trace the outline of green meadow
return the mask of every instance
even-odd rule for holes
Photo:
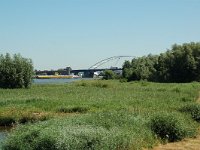
[[[89,81],[81,81],[67,84],[39,85],[34,85],[29,89],[0,89],[0,126],[11,126],[13,127],[8,137],[4,143],[2,148],[6,150],[44,150],[48,149],[57,150],[78,150],[82,149],[89,150],[93,149],[114,150],[151,148],[160,143],[178,141],[188,137],[193,137],[197,134],[198,124],[200,120],[200,107],[196,101],[199,95],[200,85],[198,82],[188,83],[154,83],[142,81],[136,82],[121,82],[117,80],[91,80]]]

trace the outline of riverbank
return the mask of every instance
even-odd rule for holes
[[[66,84],[34,84],[31,89],[14,89],[10,90],[0,89],[0,116],[1,121],[6,118],[10,118],[13,124],[23,124],[12,132],[5,144],[7,146],[13,145],[15,149],[19,146],[25,145],[31,148],[37,147],[42,142],[50,142],[49,146],[51,146],[55,149],[79,149],[85,147],[99,149],[110,149],[114,148],[127,149],[140,149],[144,147],[151,148],[161,141],[153,131],[150,124],[153,117],[161,114],[169,116],[173,116],[181,123],[183,132],[185,137],[190,137],[195,136],[198,125],[187,113],[179,111],[183,108],[189,105],[196,104],[195,99],[197,98],[200,87],[199,83],[177,84],[169,84],[142,82],[137,82],[121,83],[118,81],[112,81],[92,80],[90,81],[83,81]],[[26,140],[27,137],[31,139],[34,138],[34,141]],[[186,128],[189,132],[185,131]]]
[[[37,79],[72,79],[73,78],[74,79],[79,78],[83,78],[81,76],[75,75],[38,75],[34,77]]]

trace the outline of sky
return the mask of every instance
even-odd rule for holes
[[[73,69],[86,69],[101,60],[109,57],[123,55],[134,56],[138,57],[150,54],[158,54],[164,52],[171,47],[175,43],[179,44],[191,42],[200,42],[200,0],[0,0],[0,54],[10,53],[11,54],[19,53],[24,57],[33,59],[35,69],[40,70],[64,68],[69,66]]]

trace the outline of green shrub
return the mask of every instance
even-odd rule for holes
[[[162,114],[158,114],[152,117],[150,122],[151,128],[151,129],[157,136],[163,140],[167,140],[171,142],[177,141],[181,140],[186,137],[191,136],[190,134],[194,134],[196,132],[192,129],[190,130],[189,128],[190,124],[186,123],[182,118],[181,116],[177,114],[173,114],[161,113]]]
[[[103,73],[103,79],[107,80],[111,79],[115,79],[116,77],[116,73],[111,70],[105,70]]]
[[[20,55],[18,54],[17,56],[16,54],[12,57],[8,53],[4,56],[5,55],[0,55],[0,88],[21,88],[25,87],[26,88],[30,87],[31,83],[32,83],[33,69],[33,65],[31,59],[28,59],[24,58]]]
[[[52,150],[56,150],[55,141],[55,139],[50,135],[52,134],[46,135],[48,134],[42,134],[40,133],[38,128],[32,127],[34,128],[28,128],[30,129],[25,128],[25,129],[21,131],[21,135],[19,130],[16,131],[17,134],[15,135],[9,135],[13,138],[11,140],[7,140],[9,141],[8,143],[4,143],[3,148],[5,150],[40,150],[46,150],[50,149]],[[27,131],[24,131],[25,130]]]
[[[35,144],[34,149],[35,150],[58,150],[56,147],[56,140],[50,136],[48,135],[44,135],[38,138],[40,139],[36,140],[38,141],[33,144]]]
[[[77,106],[78,107],[70,107],[72,108],[68,107],[70,108],[66,107],[68,108],[64,107],[58,108],[57,112],[58,110],[58,112],[67,113],[84,113],[88,111],[89,109],[85,107],[81,107]]]
[[[11,117],[6,117],[0,116],[0,126],[12,126],[15,122],[15,120]]]
[[[189,104],[191,105],[187,105],[181,108],[180,111],[183,112],[189,113],[195,121],[200,122],[200,104]]]
[[[116,129],[112,129],[108,130],[101,127],[95,127],[87,125],[66,125],[63,121],[59,121],[53,120],[53,122],[43,122],[42,124],[38,124],[26,126],[22,126],[18,128],[10,135],[9,135],[8,139],[4,142],[3,147],[4,150],[14,150],[18,149],[29,150],[82,150],[100,150],[105,149],[103,150],[118,149],[128,149],[128,145],[130,141],[123,139],[123,133]]]

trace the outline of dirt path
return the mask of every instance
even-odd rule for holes
[[[199,133],[197,137],[195,138],[184,139],[184,140],[179,142],[169,143],[165,145],[159,145],[152,149],[155,150],[200,150],[200,131],[199,129]],[[200,102],[200,91],[199,93],[199,97],[197,101],[199,104]]]
[[[165,145],[160,145],[152,149],[155,150],[200,150],[200,135],[196,136],[198,137],[192,139],[190,138],[191,139],[186,139],[182,141],[173,143],[169,143]]]

